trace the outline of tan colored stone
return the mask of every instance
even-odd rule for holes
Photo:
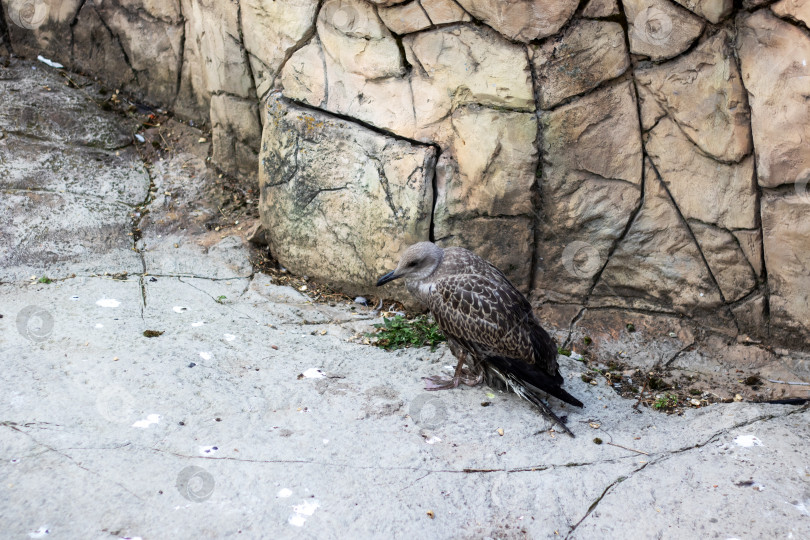
[[[202,62],[199,66],[191,66],[191,70],[202,69],[201,80],[205,94],[224,92],[241,97],[252,96],[253,82],[247,60],[241,43],[238,5],[230,2],[203,2],[199,0],[183,0],[183,11],[188,22],[186,40],[195,40]]]
[[[642,167],[640,134],[635,94],[630,82],[621,82],[587,95],[553,111],[541,113],[540,122],[543,129],[543,154],[548,162],[543,169],[544,177],[553,180],[554,186],[562,186],[572,173],[584,174],[608,180],[620,180],[637,185],[641,184]]]
[[[577,0],[457,0],[460,5],[475,18],[480,20],[508,38],[516,41],[527,42],[549,36],[557,32],[573,15],[578,5]]]
[[[95,9],[93,3],[85,3],[80,12],[73,30],[74,39],[73,56],[74,66],[79,70],[86,73],[98,74],[104,77],[105,83],[118,89],[131,88],[135,83],[136,75],[127,62],[126,56],[108,27],[101,18]]]
[[[740,247],[758,278],[763,277],[762,248],[762,235],[760,229],[752,230],[735,230],[733,233],[739,243]]]
[[[409,79],[392,77],[370,80],[346,70],[330,56],[324,53],[317,35],[312,41],[295,53],[285,65],[281,73],[281,84],[285,96],[311,105],[318,106],[339,114],[352,117],[405,137],[412,137],[414,129],[413,99]]]
[[[390,7],[379,7],[378,12],[379,16],[388,29],[399,35],[415,32],[432,26],[431,21],[417,0],[405,4],[397,5]]]
[[[771,15],[766,9],[750,15],[741,15],[738,19],[738,50],[745,87],[748,91],[752,115],[752,129],[757,162],[757,171],[760,185],[770,187],[810,180],[810,109],[807,98],[810,93],[810,37],[800,29]]]
[[[667,186],[684,217],[696,219],[730,229],[750,229],[756,227],[756,192],[753,155],[738,163],[729,165],[715,161],[705,156],[685,136],[671,119],[665,117],[648,133],[645,147],[663,181]]]
[[[324,107],[327,92],[326,81],[326,66],[319,40],[315,37],[311,42],[294,53],[282,68],[281,75],[281,84],[285,96],[318,107]]]
[[[766,309],[767,303],[763,294],[757,294],[748,299],[744,300],[739,304],[731,307],[735,319],[740,332],[742,335],[760,339],[767,336],[768,324],[766,314]]]
[[[636,103],[631,82],[623,82],[596,91],[552,111],[540,113],[541,138],[544,160],[540,183],[540,237],[537,254],[538,265],[534,287],[543,298],[558,302],[584,300],[613,245],[623,232],[632,214],[639,204],[642,175],[642,152]]]
[[[518,289],[525,293],[529,292],[533,240],[532,219],[527,217],[510,217],[508,218],[478,218],[447,223],[445,227],[436,229],[437,244],[443,247],[454,246],[466,247],[492,263],[501,270]]]
[[[378,276],[394,267],[401,253],[409,244],[428,239],[432,204],[432,187],[436,150],[431,146],[416,145],[377,133],[349,122],[283,102],[272,95],[267,105],[260,163],[260,212],[272,253],[291,271],[312,277],[352,293],[371,293]],[[405,299],[404,289],[399,287],[399,297]]]
[[[723,30],[702,43],[687,55],[662,65],[636,69],[636,76],[640,85],[647,86],[672,117],[681,127],[689,138],[708,154],[726,162],[737,162],[752,151],[749,123],[750,112],[739,72],[734,59],[729,34]]]
[[[484,28],[463,26],[438,29],[407,36],[402,40],[408,61],[412,65],[411,84],[415,98],[413,104],[417,126],[424,130],[420,136],[430,137],[431,125],[446,119],[457,106],[475,104],[500,107],[523,111],[534,111],[534,97],[526,52],[523,47],[510,43],[495,33]]]
[[[761,204],[764,254],[768,277],[770,317],[772,334],[788,343],[797,344],[806,347],[810,336],[810,220],[807,219],[810,214],[810,193],[783,193],[764,192]]]
[[[384,26],[373,7],[361,0],[327,0],[319,11],[317,22],[317,31],[325,53],[345,70],[368,79],[376,79],[388,77],[399,77],[406,73],[398,45],[390,31]]]
[[[597,21],[581,20],[572,24],[561,34],[536,46],[531,46],[530,50],[538,88],[539,106],[544,109],[551,108],[567,98],[591,90],[604,81],[617,77],[626,71],[629,66],[629,59],[622,27],[618,23]]]
[[[296,48],[300,47],[314,31],[314,21],[318,6],[318,0],[241,0],[241,21],[244,45],[248,53],[255,79],[256,91],[261,98],[272,86],[284,62]]]
[[[220,168],[231,175],[251,178],[255,178],[257,167],[258,151],[261,138],[261,128],[255,99],[238,97],[224,94],[218,94],[211,97],[210,114],[212,129],[212,142],[213,146],[212,159]]]
[[[464,11],[454,0],[420,0],[421,4],[431,21],[434,25],[445,24],[456,22],[464,22],[472,20],[469,14]]]
[[[673,0],[677,3],[715,24],[725,18],[731,13],[733,6],[733,0]]]
[[[660,119],[666,116],[666,112],[648,87],[640,84],[636,81],[636,89],[639,101],[641,126],[644,131],[651,129]]]
[[[679,216],[663,185],[648,164],[646,171],[644,203],[628,231],[612,255],[594,289],[592,297],[593,305],[669,311],[690,315],[697,311],[708,312],[716,310],[723,302],[688,228]]]
[[[0,0],[0,9],[3,10],[12,48],[15,54],[28,57],[32,59],[41,54],[48,58],[66,65],[70,65],[71,39],[71,24],[86,0]]]
[[[158,20],[141,17],[112,4],[97,4],[96,10],[122,47],[133,71],[138,74],[136,87],[131,90],[157,103],[171,103],[176,96],[178,75],[182,49],[183,29],[182,25],[170,25]]]
[[[798,22],[802,22],[806,26],[810,27],[810,0],[782,0],[770,6],[771,10],[778,16]]]
[[[628,24],[628,30],[630,49],[631,53],[647,56],[656,61],[672,58],[686,50],[702,32],[704,23],[701,19],[688,11],[665,0],[622,0]]]
[[[537,157],[535,142],[537,135],[537,123],[534,113],[503,112],[475,106],[457,109],[451,118],[452,131],[455,135],[449,142],[445,152],[454,158],[455,166],[450,169],[451,174],[442,175],[437,184],[438,195],[435,213],[436,224],[451,219],[473,216],[505,216],[528,215],[532,212],[531,189],[536,177]]]
[[[582,15],[583,17],[592,18],[602,18],[614,16],[620,13],[617,0],[590,0],[583,10]]]
[[[404,3],[410,0],[367,0],[371,3],[383,7],[388,7]]]
[[[695,221],[689,221],[689,225],[697,240],[699,246],[719,287],[726,302],[732,302],[741,298],[753,290],[756,285],[756,279],[752,268],[734,236],[727,230]]]
[[[342,115],[350,116],[375,126],[405,137],[413,137],[415,121],[412,89],[407,78],[384,78],[370,81],[362,76],[345,71],[341,65],[333,60],[326,55],[327,93],[326,109]],[[313,65],[311,69],[317,71],[320,67]]]
[[[154,18],[159,19],[172,24],[179,24],[182,20],[182,16],[180,0],[116,0],[119,5],[129,11],[136,13],[140,11],[145,13]]]

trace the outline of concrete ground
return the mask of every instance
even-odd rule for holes
[[[425,393],[421,379],[454,363],[446,347],[388,352],[361,343],[379,316],[368,308],[342,302],[322,303],[255,270],[239,223],[227,228],[208,227],[224,210],[209,200],[204,189],[217,177],[205,165],[209,144],[199,132],[177,123],[140,132],[143,142],[133,137],[139,125],[97,105],[112,96],[75,75],[72,83],[45,65],[14,61],[0,72],[0,390],[0,538],[14,538],[810,538],[810,411],[807,406],[771,405],[744,402],[710,405],[667,416],[622,398],[601,380],[595,385],[581,382],[582,363],[561,356],[567,389],[587,405],[580,411],[552,401],[576,435],[575,440],[559,433],[524,401],[483,387]],[[152,139],[165,151],[157,157]]]

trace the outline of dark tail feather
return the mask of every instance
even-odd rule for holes
[[[528,387],[511,375],[507,374],[506,379],[507,384],[514,392],[534,405],[540,410],[541,414],[561,427],[569,435],[573,438],[575,436],[563,422],[551,409],[532,389]]]
[[[574,406],[583,407],[583,403],[571,395],[560,386],[564,381],[556,366],[556,360],[554,366],[555,376],[551,376],[535,364],[527,364],[526,362],[505,357],[487,357],[487,364],[497,369],[500,374],[500,379],[510,375],[535,392],[544,392]]]

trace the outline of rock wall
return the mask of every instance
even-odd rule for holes
[[[376,275],[394,263],[403,246],[421,239],[468,247],[491,259],[563,325],[588,318],[586,312],[638,312],[696,319],[722,333],[803,346],[810,342],[810,189],[810,0],[675,0],[239,0],[2,0],[7,37],[15,54],[46,57],[97,76],[136,96],[213,127],[213,160],[228,173],[249,177],[259,171],[262,216],[274,254],[289,268],[357,292],[369,292]]]

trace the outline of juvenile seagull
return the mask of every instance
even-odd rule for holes
[[[404,278],[408,291],[429,310],[448,340],[449,347],[458,360],[454,376],[450,380],[436,376],[425,379],[427,391],[454,388],[463,383],[472,386],[485,379],[492,388],[511,390],[539,408],[541,412],[561,426],[570,436],[574,435],[541,399],[541,391],[578,407],[584,405],[562,388],[563,379],[558,370],[556,345],[534,315],[528,301],[495,266],[466,249],[455,247],[443,249],[430,242],[421,242],[411,246],[404,252],[396,269],[379,278],[377,287],[399,278]]]

